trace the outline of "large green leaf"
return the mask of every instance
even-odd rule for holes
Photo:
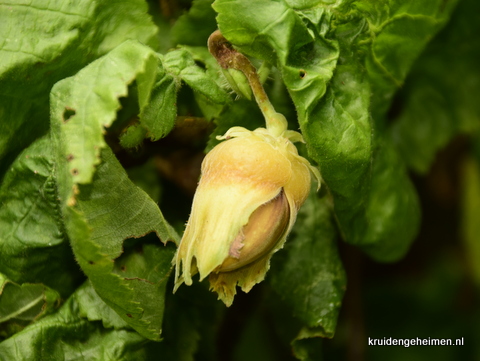
[[[394,93],[402,83],[412,63],[429,40],[447,20],[455,2],[444,4],[440,0],[426,4],[413,1],[338,1],[327,4],[319,0],[303,1],[238,1],[216,0],[213,6],[218,13],[217,21],[224,36],[242,51],[248,54],[274,63],[279,69],[297,110],[299,123],[311,156],[319,164],[322,176],[333,194],[336,217],[345,241],[365,247],[376,259],[393,260],[404,254],[416,232],[419,219],[412,216],[401,218],[396,217],[414,208],[413,215],[418,215],[416,197],[405,173],[401,159],[382,147],[392,147],[381,141],[385,126],[384,117]],[[398,203],[400,207],[387,214],[377,207],[378,194],[392,192],[398,200],[409,199]],[[386,179],[385,174],[376,171],[383,163],[385,151],[394,162],[388,164],[398,171],[389,175],[400,179]],[[407,229],[392,240],[388,237],[398,229]],[[381,227],[369,227],[372,221]],[[375,189],[379,184],[383,190]]]
[[[375,259],[383,261],[394,261],[405,255],[416,235],[420,225],[420,205],[417,193],[408,175],[406,167],[386,134],[384,139],[378,141],[378,147],[374,153],[372,175],[366,210],[358,213],[352,220],[350,231],[358,233],[357,238],[366,252]],[[356,239],[353,233],[350,238]]]
[[[127,86],[134,81],[137,76],[156,61],[155,53],[149,48],[135,41],[126,41],[106,55],[87,66],[74,76],[58,82],[52,90],[51,95],[51,111],[53,134],[59,143],[57,151],[62,163],[68,159],[68,171],[73,175],[61,179],[62,186],[73,187],[72,182],[85,184],[91,181],[94,171],[94,165],[98,164],[100,151],[107,145],[103,137],[105,129],[111,125],[116,117],[116,112],[120,107],[119,98],[127,95]],[[62,192],[61,197],[71,197]]]
[[[155,34],[157,29],[147,13],[147,4],[142,0],[118,0],[114,2],[87,0],[68,2],[57,0],[37,0],[33,2],[21,0],[21,1],[0,1],[0,37],[2,44],[0,51],[0,177],[19,152],[36,138],[46,133],[48,129],[48,96],[51,88],[57,81],[74,74],[87,64],[106,53],[127,39],[136,39],[145,44],[155,45]]]
[[[4,95],[14,96],[22,99],[37,96],[45,97],[55,82],[76,72],[85,65],[109,51],[127,39],[136,39],[144,43],[153,45],[154,37],[157,30],[147,13],[147,4],[141,0],[117,0],[114,5],[104,1],[83,0],[74,2],[39,0],[34,2],[22,0],[14,2],[0,1],[0,38],[4,39],[0,54],[0,79],[2,86],[0,92]]]
[[[98,167],[91,184],[80,186],[75,206],[67,206],[64,212],[67,232],[76,258],[82,269],[89,278],[96,291],[108,305],[114,309],[126,322],[147,338],[159,340],[162,322],[166,284],[172,267],[171,263],[174,253],[174,247],[160,245],[158,241],[153,244],[141,244],[138,249],[127,252],[123,243],[126,238],[143,236],[153,231],[164,243],[170,240],[177,240],[177,236],[173,230],[165,221],[157,205],[145,192],[134,186],[113,154],[107,148],[102,153],[102,162]]]
[[[9,169],[0,187],[0,263],[0,271],[13,281],[19,283],[42,283],[55,289],[65,297],[73,291],[80,274],[74,262],[65,232],[60,207],[58,203],[58,193],[56,180],[54,156],[49,135],[35,142],[28,148],[21,153]]]
[[[173,255],[173,247],[165,247],[158,244],[145,246],[147,250],[140,259],[131,260],[134,270],[124,274],[115,271],[115,261],[124,251],[123,240],[134,237],[138,238],[154,231],[164,243],[170,240],[177,240],[177,235],[164,219],[157,205],[148,195],[133,184],[103,139],[104,128],[114,121],[119,104],[118,97],[126,95],[128,85],[156,59],[153,51],[137,42],[127,41],[102,58],[98,59],[73,77],[57,83],[52,92],[52,135],[55,145],[60,203],[65,225],[76,259],[99,295],[111,307],[129,324],[146,337],[159,340],[160,336],[165,288]],[[133,257],[129,252],[122,257]]]

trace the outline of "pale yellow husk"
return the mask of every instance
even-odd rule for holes
[[[225,304],[230,305],[236,292],[237,283],[245,293],[264,279],[272,254],[282,247],[295,221],[298,210],[309,194],[312,172],[319,181],[319,171],[312,167],[305,158],[299,156],[296,148],[288,138],[302,139],[298,132],[287,131],[283,136],[275,137],[262,127],[252,132],[240,127],[233,127],[220,139],[227,139],[208,153],[202,164],[202,175],[193,202],[192,211],[174,261],[176,266],[175,283],[175,290],[183,283],[188,285],[192,284],[192,276],[198,272],[201,280],[209,275],[211,287]],[[248,222],[252,213],[262,205],[277,197],[283,191],[288,203],[289,218],[287,230],[273,243],[270,251],[265,255],[238,269],[227,272],[217,272],[221,265],[227,259],[232,243]]]

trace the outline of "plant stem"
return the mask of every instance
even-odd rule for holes
[[[275,136],[280,136],[283,132],[287,130],[288,124],[285,118],[282,114],[276,112],[267,95],[263,87],[259,76],[256,69],[244,55],[236,51],[218,29],[208,38],[208,46],[210,53],[214,56],[221,67],[225,69],[235,69],[241,71],[247,79],[254,95],[256,101],[265,118],[266,124],[266,128],[272,132]]]

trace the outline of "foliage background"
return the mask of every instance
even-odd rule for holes
[[[479,6],[474,0],[446,1],[221,1],[158,1],[44,1],[22,2],[0,2],[0,360],[62,360],[66,359],[133,360],[223,360],[418,359],[475,359],[480,357],[478,319],[480,179],[479,112],[480,77]],[[292,130],[300,127],[308,143],[301,151],[319,165],[325,181],[321,192],[310,197],[284,250],[274,256],[267,280],[247,295],[239,294],[231,308],[226,309],[204,283],[182,288],[172,296],[171,261],[189,211],[203,153],[216,144],[215,137],[236,124],[252,129],[264,123],[255,103],[229,95],[219,69],[205,48],[207,36],[219,26],[225,36],[259,66],[263,60],[272,66],[265,86],[277,110],[288,116]],[[465,338],[464,347],[367,347],[367,337],[428,338]]]

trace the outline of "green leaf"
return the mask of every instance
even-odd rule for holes
[[[427,48],[425,52],[419,59],[398,98],[400,111],[391,130],[392,138],[409,167],[420,173],[426,173],[434,160],[437,151],[443,147],[457,134],[474,132],[480,128],[480,106],[477,95],[480,90],[480,70],[476,62],[480,55],[480,46],[477,40],[477,35],[480,30],[480,25],[475,15],[480,9],[478,2],[469,0],[460,2],[449,24]]]
[[[206,46],[208,38],[217,28],[217,25],[215,21],[215,13],[212,7],[213,0],[194,0],[191,7],[188,12],[179,17],[172,28],[172,41],[174,45],[183,44],[181,45],[200,46]]]
[[[165,67],[170,73],[184,81],[187,84],[195,91],[200,93],[210,102],[222,104],[228,102],[229,98],[225,91],[217,85],[217,83],[209,76],[207,76],[206,72],[197,65],[196,64],[192,55],[187,49],[177,49],[166,54],[164,60]]]
[[[106,145],[103,135],[105,128],[109,127],[116,118],[116,113],[120,106],[118,98],[127,95],[127,86],[155,59],[153,51],[149,48],[135,41],[126,41],[103,57],[90,64],[73,77],[58,82],[51,91],[51,111],[53,134],[61,143],[61,148],[57,150],[61,158],[68,161],[68,170],[73,176],[73,182],[85,184],[91,181],[94,170],[94,165],[98,164],[100,152]],[[71,198],[66,193],[60,196]]]
[[[82,269],[89,278],[96,291],[105,302],[119,314],[121,318],[141,334],[148,338],[159,340],[163,315],[164,299],[167,281],[172,267],[171,263],[174,253],[174,247],[157,244],[140,245],[140,255],[128,252],[121,256],[122,252],[126,252],[123,241],[132,237],[137,238],[154,231],[164,243],[170,240],[177,240],[177,236],[173,230],[165,221],[155,202],[144,192],[133,185],[111,151],[105,149],[102,153],[102,162],[98,167],[91,185],[80,186],[76,206],[65,208],[66,227],[75,256]],[[128,272],[123,271],[124,266]]]
[[[49,124],[48,97],[51,88],[57,81],[74,74],[87,64],[106,53],[127,39],[136,39],[143,43],[153,45],[157,29],[147,13],[147,4],[142,0],[123,0],[115,1],[115,7],[108,2],[85,0],[72,2],[41,0],[31,1],[0,2],[0,37],[2,44],[0,51],[0,93],[2,94],[0,102],[0,177],[19,152],[38,137],[47,133]]]
[[[145,72],[140,73],[137,80],[138,86],[140,113],[139,117],[142,125],[149,131],[148,136],[154,141],[160,139],[170,132],[174,125],[177,113],[176,105],[178,85],[173,75],[165,70],[163,63],[163,57],[157,54],[154,61],[148,61]]]
[[[78,315],[81,317],[86,318],[90,321],[102,321],[103,328],[111,328],[120,329],[129,327],[127,323],[111,308],[100,298],[93,287],[91,282],[88,279],[83,285],[79,287],[73,295],[74,300],[78,303]]]
[[[78,280],[81,276],[74,262],[65,232],[60,207],[58,203],[58,193],[56,180],[54,156],[49,135],[45,136],[35,142],[21,153],[9,169],[0,187],[0,230],[0,271],[13,281],[19,283],[42,283],[60,292],[66,298],[74,289]]]
[[[291,312],[301,325],[302,330],[297,330],[297,338],[301,339],[306,332],[318,336],[333,338],[341,302],[346,285],[345,273],[336,248],[336,232],[332,222],[332,216],[331,207],[326,199],[320,199],[313,193],[302,207],[292,234],[286,244],[284,250],[279,251],[272,259],[272,269],[270,273],[270,284],[280,299],[290,308]]]
[[[219,359],[218,344],[219,329],[224,321],[224,312],[227,308],[217,300],[217,296],[209,290],[208,282],[201,282],[188,287],[180,287],[175,294],[168,294],[166,302],[164,328],[164,339],[159,343],[152,343],[152,350],[154,355],[161,355],[168,360],[190,361],[197,360],[206,360],[215,361]]]
[[[136,332],[123,329],[117,330],[113,329],[107,330],[101,327],[101,322],[92,322],[80,316],[80,310],[89,304],[81,304],[85,298],[85,289],[83,286],[79,292],[72,295],[56,314],[45,317],[6,340],[0,343],[0,359],[24,361],[39,360],[59,361],[70,360],[116,360],[121,361],[140,360],[146,360],[145,351],[142,347],[146,340]]]
[[[39,0],[34,3],[23,1],[4,3],[0,8],[0,16],[3,20],[0,25],[0,38],[4,39],[0,54],[0,81],[2,85],[0,92],[4,95],[14,96],[20,99],[38,97],[45,98],[53,84],[59,80],[74,73],[90,62],[109,51],[128,39],[135,39],[153,46],[156,28],[147,12],[147,4],[141,0],[117,0],[114,7],[110,3],[87,0],[66,3],[60,0]]]
[[[372,105],[371,109],[373,117],[377,122],[381,121],[388,109],[394,93],[401,87],[411,67],[426,45],[433,37],[447,22],[458,1],[448,1],[438,0],[423,2],[413,0],[405,1],[383,1],[365,0],[355,4],[360,16],[368,23],[367,37],[363,41],[368,42],[367,48],[366,67],[372,87]]]
[[[137,80],[138,86],[141,125],[148,130],[148,136],[154,141],[163,137],[171,131],[175,124],[177,113],[176,103],[177,99],[177,93],[183,81],[199,94],[206,103],[223,104],[228,102],[229,98],[225,91],[202,69],[196,64],[191,53],[185,49],[178,49],[168,53],[164,56],[157,54],[154,61],[149,61],[144,72],[140,73]],[[137,132],[132,131],[128,139],[135,140],[131,137],[142,130],[138,128]],[[138,142],[132,141],[130,145],[137,146]],[[126,139],[124,135],[123,142],[127,146]]]
[[[140,273],[131,277],[124,277],[114,273],[114,260],[122,254],[123,240],[133,237],[137,238],[154,231],[164,243],[170,240],[177,240],[178,236],[166,222],[154,201],[144,192],[132,184],[126,173],[105,143],[102,130],[113,122],[119,105],[118,97],[126,95],[127,87],[155,58],[150,49],[136,42],[127,41],[102,58],[94,62],[73,77],[58,83],[52,91],[52,135],[55,145],[58,174],[59,195],[66,229],[76,258],[82,269],[90,279],[97,293],[111,307],[129,324],[145,337],[158,340],[160,336],[166,281],[171,268],[170,262],[173,256],[173,247],[167,247],[158,252],[151,252],[153,259],[148,258],[148,265],[157,264],[159,272],[146,274]]]
[[[15,283],[7,279],[4,275],[0,274],[0,335],[8,337],[10,333],[15,333],[30,323],[53,311],[57,306],[61,296],[54,290],[42,284],[33,284],[25,283],[21,285]]]
[[[182,46],[182,48],[189,52],[196,64],[199,64],[204,67],[207,78],[212,79],[217,85],[218,92],[224,94],[217,96],[221,102],[216,103],[211,101],[204,95],[197,91],[194,93],[195,99],[203,114],[206,119],[210,120],[218,118],[224,107],[231,103],[230,97],[224,92],[229,90],[226,79],[223,75],[221,68],[214,57],[213,57],[205,46],[201,47]],[[211,86],[212,90],[217,87]]]
[[[313,338],[304,338],[297,340],[293,343],[293,352],[297,359],[304,361],[316,361],[323,360],[323,352],[322,345],[323,343],[321,339],[317,337]]]

